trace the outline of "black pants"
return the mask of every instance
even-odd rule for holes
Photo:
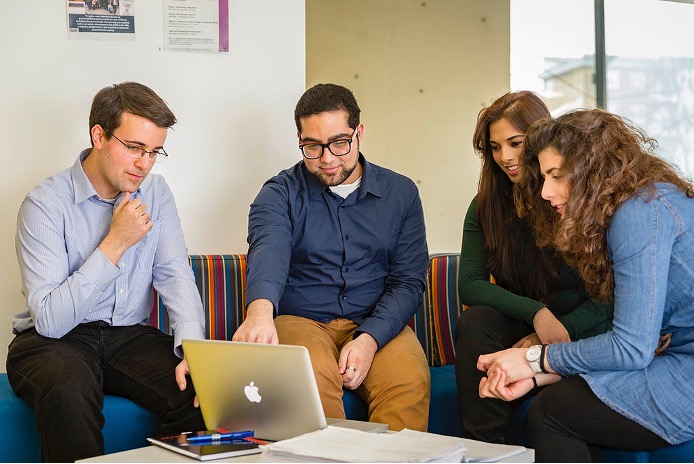
[[[160,416],[161,422],[159,433],[166,435],[178,433],[185,430],[204,430],[204,424],[199,409],[193,407],[194,391],[189,378],[185,392],[180,391],[175,380],[175,367],[181,361],[173,354],[173,338],[152,327],[145,326],[113,327],[103,322],[94,322],[80,325],[58,340],[41,336],[32,328],[16,336],[9,347],[7,366],[8,379],[15,393],[26,401],[36,412],[44,457],[46,461],[70,462],[104,453],[104,442],[102,431],[105,421],[102,411],[104,393],[128,398]]]
[[[478,389],[481,378],[487,374],[478,370],[476,366],[479,355],[492,353],[509,348],[521,339],[534,331],[526,322],[512,319],[492,308],[484,306],[473,306],[462,312],[457,322],[455,349],[456,353],[455,366],[457,387],[459,399],[461,421],[465,432],[471,438],[488,442],[522,444],[522,438],[515,433],[509,419],[514,409],[537,391],[532,391],[527,395],[512,402],[489,398],[480,398]]]
[[[597,398],[583,378],[575,376],[565,379],[542,390],[534,400],[529,413],[529,425],[534,448],[536,462],[592,462],[591,449],[595,447],[613,448],[627,450],[651,450],[670,446],[664,439],[642,426],[616,412]]]

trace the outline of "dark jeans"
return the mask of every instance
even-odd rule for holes
[[[505,443],[522,444],[522,438],[517,435],[511,426],[509,418],[515,408],[537,391],[532,391],[527,395],[512,402],[507,402],[491,398],[480,398],[478,389],[480,380],[487,375],[476,367],[479,356],[506,349],[534,331],[527,323],[509,318],[493,308],[484,306],[473,306],[462,312],[457,322],[455,348],[456,355],[455,368],[461,420],[464,430],[470,438],[495,443]]]
[[[93,322],[79,325],[59,340],[41,336],[32,328],[16,336],[9,347],[7,366],[8,379],[15,393],[22,398],[36,411],[44,458],[48,461],[70,462],[104,453],[104,442],[102,431],[105,421],[102,411],[104,394],[115,395],[130,399],[160,416],[161,422],[159,433],[166,435],[178,433],[185,430],[205,430],[200,410],[192,406],[195,393],[189,378],[186,390],[181,393],[175,381],[175,368],[180,361],[173,353],[173,337],[149,326],[113,327],[103,322]]]
[[[529,425],[535,451],[536,462],[592,462],[591,449],[595,446],[628,450],[651,450],[670,446],[664,439],[642,426],[616,412],[597,398],[583,378],[574,376],[544,388],[534,400],[529,413]]]

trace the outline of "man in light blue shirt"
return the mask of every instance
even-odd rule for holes
[[[28,194],[19,209],[16,248],[27,305],[12,319],[15,338],[8,349],[7,372],[12,389],[36,411],[45,460],[67,462],[104,453],[102,405],[104,393],[126,397],[160,415],[162,435],[204,428],[191,382],[187,382],[188,365],[182,357],[181,339],[203,339],[205,334],[203,309],[192,271],[174,199],[162,176],[150,173],[154,163],[168,156],[163,148],[168,129],[177,119],[158,94],[142,84],[128,82],[103,88],[94,98],[89,120],[92,147],[83,151],[73,166],[43,181]],[[146,324],[152,307],[152,286],[156,289],[166,305],[174,335],[170,336]]]

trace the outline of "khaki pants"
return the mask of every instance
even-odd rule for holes
[[[413,331],[407,325],[404,330],[383,347],[376,352],[371,368],[364,381],[354,392],[369,405],[369,421],[388,424],[391,430],[409,429],[423,431],[427,430],[431,387],[430,374],[426,358],[419,342]],[[274,319],[280,343],[304,346],[308,348],[325,415],[330,418],[346,418],[342,399],[343,389],[342,378],[337,367],[340,351],[351,339],[358,326],[352,321],[345,319],[335,319],[327,324],[296,316],[283,315]]]

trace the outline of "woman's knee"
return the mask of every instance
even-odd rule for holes
[[[495,327],[502,323],[506,317],[494,308],[486,306],[472,306],[460,313],[456,327],[458,335],[463,333],[472,334],[478,333],[491,327]]]

